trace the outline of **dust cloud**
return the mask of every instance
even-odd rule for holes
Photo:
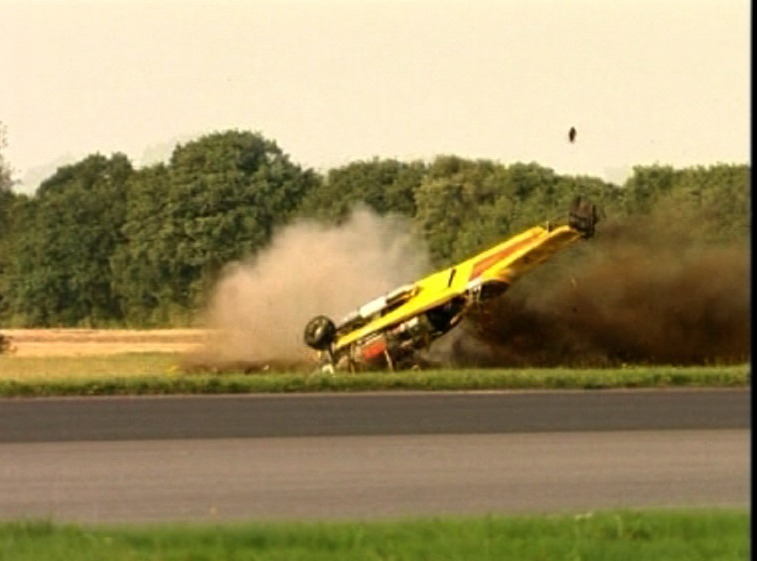
[[[431,269],[423,246],[412,237],[410,220],[395,216],[379,216],[365,209],[356,209],[345,223],[337,227],[328,227],[315,222],[302,221],[285,228],[275,235],[270,246],[252,260],[231,264],[223,274],[214,291],[204,322],[214,334],[206,349],[195,360],[216,365],[246,365],[254,369],[257,364],[265,367],[302,365],[312,368],[312,351],[303,343],[303,332],[307,321],[316,315],[325,314],[337,321],[348,312],[404,283],[412,282]]]
[[[504,296],[472,312],[466,321],[434,344],[424,356],[426,364],[455,367],[602,366],[629,364],[673,364],[680,365],[742,363],[749,359],[750,272],[748,240],[723,244],[710,243],[702,236],[691,238],[691,229],[660,216],[600,222],[595,238],[571,247],[516,282]],[[329,228],[310,222],[297,223],[279,232],[271,246],[254,260],[231,265],[218,284],[207,314],[207,324],[218,333],[202,360],[217,365],[313,366],[311,351],[301,341],[305,323],[317,313],[337,319],[368,300],[431,271],[426,253],[412,235],[409,221],[358,210],[343,226]]]
[[[597,226],[597,237],[578,248],[572,248],[515,284],[509,293],[490,307],[474,314],[475,326],[471,331],[481,340],[471,353],[470,342],[464,339],[451,342],[458,347],[450,360],[463,364],[529,366],[610,366],[626,364],[660,364],[683,365],[730,364],[747,362],[750,350],[750,271],[748,242],[713,243],[693,236],[684,225],[670,221],[670,217],[651,216],[642,220],[637,219]]]

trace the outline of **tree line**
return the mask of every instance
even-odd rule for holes
[[[441,155],[429,162],[377,158],[349,163],[322,173],[299,166],[273,141],[255,132],[231,130],[212,133],[176,146],[168,162],[135,168],[124,154],[95,154],[60,168],[31,195],[14,193],[8,163],[0,157],[0,325],[24,327],[148,327],[188,325],[202,307],[224,265],[256,254],[270,242],[277,229],[302,218],[340,225],[356,205],[365,205],[380,215],[399,214],[408,217],[437,266],[449,265],[521,229],[565,213],[571,200],[578,195],[593,199],[607,217],[619,219],[667,210],[673,218],[689,224],[689,234],[716,244],[749,237],[749,165],[726,164],[680,169],[662,165],[637,166],[624,185],[615,185],[594,177],[561,175],[536,163],[506,163]]]

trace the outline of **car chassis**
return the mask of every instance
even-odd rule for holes
[[[418,367],[421,361],[420,351],[427,349],[431,343],[458,325],[472,306],[492,299],[504,293],[515,280],[564,248],[579,240],[592,238],[598,220],[596,206],[578,197],[570,207],[567,221],[549,222],[526,230],[456,265],[436,272],[416,282],[404,285],[359,307],[336,324],[327,316],[319,315],[309,320],[304,331],[304,342],[317,352],[317,360],[321,371],[401,370]]]

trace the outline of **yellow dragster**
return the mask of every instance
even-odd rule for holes
[[[414,283],[402,286],[359,307],[336,324],[326,316],[320,315],[311,319],[305,327],[304,342],[318,352],[321,367],[326,370],[407,369],[418,364],[418,352],[428,347],[436,339],[458,325],[472,305],[499,296],[519,277],[561,250],[579,240],[593,237],[597,217],[595,205],[577,198],[569,210],[567,223],[559,225],[550,223],[533,227],[449,268],[434,273]]]

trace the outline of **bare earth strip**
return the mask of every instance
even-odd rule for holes
[[[151,352],[180,353],[199,349],[207,339],[207,331],[200,329],[166,329],[144,330],[96,329],[2,329],[0,333],[10,338],[13,356],[79,356],[106,355],[122,353]]]

